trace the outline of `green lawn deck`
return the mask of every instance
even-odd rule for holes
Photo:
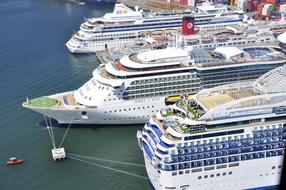
[[[196,111],[190,106],[185,103],[181,103],[176,105],[178,106],[178,107],[186,111],[191,113],[192,115],[191,119],[196,120],[199,118],[199,117]]]
[[[48,109],[58,104],[58,100],[52,98],[46,97],[40,97],[42,98],[37,98],[24,103],[23,105],[26,107],[37,108],[44,109]]]

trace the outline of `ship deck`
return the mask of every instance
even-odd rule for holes
[[[147,39],[141,38],[140,39],[136,41],[131,43],[125,44],[121,46],[109,48],[105,50],[96,52],[97,56],[101,63],[105,63],[112,62],[118,60],[124,56],[127,55],[134,54],[132,53],[147,51],[152,49],[156,49],[164,47],[167,47],[168,43],[172,40],[170,35],[153,35],[150,32],[151,38],[155,41],[152,43],[147,42]]]
[[[223,94],[219,94],[213,93],[208,96],[200,97],[198,98],[201,103],[209,110],[215,108],[219,106],[235,100],[238,99],[254,96],[252,92],[228,92],[230,93]]]
[[[204,128],[198,129],[193,129],[182,123],[180,123],[176,122],[178,121],[169,121],[167,122],[174,123],[178,123],[178,124],[177,125],[167,126],[169,127],[163,126],[163,123],[165,122],[161,122],[156,119],[154,119],[152,120],[159,124],[160,128],[165,132],[164,136],[170,140],[175,141],[178,139],[167,132],[167,128],[170,127],[177,132],[181,134],[192,134],[190,135],[197,134],[202,134],[208,132],[217,132],[221,131],[237,129],[238,127],[241,128],[257,126],[261,125],[263,123],[259,120],[254,120],[244,124],[236,125],[231,124],[227,125],[226,124],[220,127],[213,128],[209,128],[203,129]],[[284,123],[286,122],[286,119],[282,118],[283,119],[278,119],[274,121],[273,120],[269,121],[263,121],[264,126],[265,125],[269,124],[269,125],[273,124]]]
[[[33,108],[44,109],[48,109],[54,106],[59,105],[59,101],[56,99],[48,97],[41,97],[39,98],[33,99],[23,103],[23,106],[26,107]]]

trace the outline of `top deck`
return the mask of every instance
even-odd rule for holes
[[[58,104],[60,102],[56,99],[47,97],[40,97],[42,98],[37,98],[32,100],[28,100],[28,101],[23,103],[23,106],[26,107],[42,109],[48,109]]]
[[[209,110],[214,108],[232,101],[238,99],[249,97],[253,96],[255,94],[250,91],[242,92],[238,91],[236,92],[228,92],[224,94],[212,93],[208,96],[200,97],[198,98],[201,103]]]

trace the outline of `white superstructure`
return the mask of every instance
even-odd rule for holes
[[[147,122],[143,130],[137,133],[139,145],[143,151],[147,173],[150,181],[156,190],[215,190],[268,189],[273,189],[279,185],[282,168],[284,151],[286,140],[286,65],[269,72],[253,82],[241,82],[203,90],[192,97],[181,101],[158,113]]]
[[[276,43],[282,41],[279,39],[284,39],[282,33],[286,31],[286,22],[283,16],[282,19],[278,21],[256,21],[250,24],[243,24],[239,26],[229,26],[224,28],[208,29],[201,29],[194,34],[190,35],[185,35],[178,33],[171,33],[168,31],[165,32],[165,35],[161,36],[154,35],[150,37],[142,39],[128,45],[129,46],[124,45],[111,48],[108,48],[104,51],[97,52],[97,56],[102,63],[106,63],[112,61],[118,60],[125,55],[136,52],[141,52],[146,51],[152,49],[160,49],[165,48],[168,46],[187,46],[204,48],[212,50],[217,47],[228,46],[244,46],[248,45],[251,46],[256,44],[265,45]]]
[[[145,15],[142,11],[137,8],[135,11],[121,3],[116,3],[113,13],[108,13],[100,18],[92,18],[88,19],[80,26],[80,30],[74,34],[70,40],[65,44],[71,53],[93,53],[104,50],[105,48],[114,47],[133,42],[137,39],[139,39],[146,35],[146,32],[155,31],[161,34],[163,30],[176,30],[182,28],[182,18],[185,16],[194,16],[196,28],[216,28],[235,25],[241,23],[244,17],[242,11],[229,10],[225,5],[210,6],[211,11],[202,6],[198,7],[198,12],[194,14],[186,13],[162,13]]]
[[[212,87],[237,81],[247,81],[256,79],[263,74],[272,69],[284,65],[286,60],[285,51],[276,45],[248,46],[238,48],[227,47],[223,50],[220,48],[216,50],[212,51],[200,48],[170,48],[159,50],[153,50],[141,53],[134,53],[130,55],[122,57],[120,60],[100,65],[97,69],[93,71],[93,77],[85,84],[77,90],[53,95],[32,100],[23,103],[23,106],[53,118],[60,123],[95,124],[112,124],[145,123],[150,116],[163,109],[170,103],[166,96],[178,96],[189,93],[193,94],[203,89]],[[233,54],[224,54],[235,50],[241,53]]]

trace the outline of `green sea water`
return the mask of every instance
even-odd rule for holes
[[[27,97],[32,98],[75,89],[81,86],[92,76],[92,71],[99,65],[95,55],[71,55],[66,49],[64,45],[74,32],[78,30],[85,17],[100,16],[106,12],[110,12],[113,8],[112,4],[102,2],[92,5],[80,5],[61,0],[0,0],[0,7],[0,190],[14,190],[18,189],[25,190],[37,189],[41,190],[62,189],[76,190],[81,189],[111,190],[130,189],[152,189],[148,180],[106,169],[93,165],[69,159],[54,163],[51,156],[51,142],[47,131],[44,127],[44,117],[20,106]],[[144,165],[142,153],[137,145],[136,132],[143,127],[142,125],[130,126],[115,126],[73,126],[69,131],[63,145],[67,152],[113,160],[140,164]],[[145,167],[141,167],[116,164],[85,159],[93,163],[99,164],[125,171],[138,175],[146,177]],[[9,167],[5,164],[6,160],[14,156],[25,159],[24,163],[20,165]],[[56,127],[54,131],[57,145],[66,131],[66,127]]]

